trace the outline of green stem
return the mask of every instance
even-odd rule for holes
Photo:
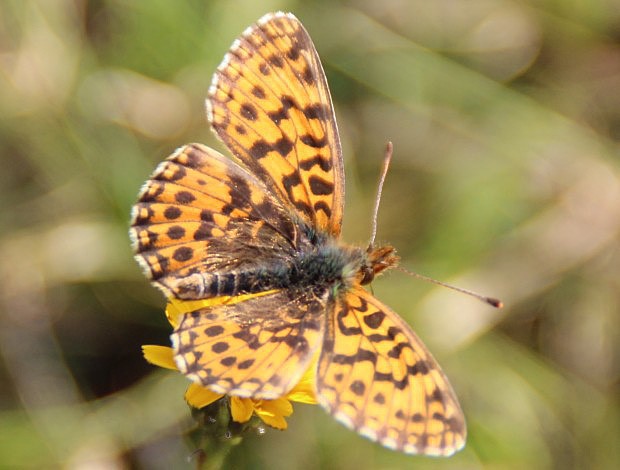
[[[260,425],[260,420],[254,417],[246,423],[233,422],[230,410],[230,403],[227,397],[223,397],[210,405],[199,410],[192,408],[192,413],[197,425],[186,434],[195,450],[192,456],[198,470],[219,470],[225,467],[225,463],[232,449],[242,442],[244,433]]]

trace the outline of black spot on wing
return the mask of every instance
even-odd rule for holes
[[[300,49],[299,44],[296,43],[295,42],[287,52],[287,57],[292,60],[295,61],[300,57]]]
[[[200,214],[200,220],[209,223],[213,223],[214,221],[214,216],[213,211],[212,211],[208,209],[203,209]]]
[[[268,58],[268,62],[274,66],[274,67],[281,68],[284,66],[284,62],[282,58],[279,56],[275,54],[269,57]]]
[[[433,391],[432,395],[431,393],[431,399],[435,401],[442,402],[444,401],[444,397],[443,394],[439,388],[435,388]]]
[[[425,361],[421,360],[416,362],[413,366],[408,367],[408,372],[413,375],[421,374],[424,375],[428,374],[430,370],[428,363]]]
[[[211,350],[215,353],[222,353],[229,349],[229,347],[228,343],[224,342],[218,342],[213,345],[212,344]]]
[[[211,337],[217,336],[222,334],[224,332],[224,328],[223,327],[218,325],[216,325],[209,327],[205,328],[204,332],[206,336]]]
[[[330,208],[328,204],[323,201],[317,201],[314,205],[314,210],[317,214],[320,210],[324,212],[328,218],[330,218],[332,213]]]
[[[286,110],[283,108],[278,108],[277,110],[273,111],[267,113],[269,118],[275,123],[273,124],[279,125],[281,120],[286,119],[288,118],[288,114]]]
[[[278,126],[282,119],[288,119],[289,115],[288,110],[292,108],[296,107],[295,100],[291,97],[286,95],[282,95],[280,101],[282,106],[276,110],[271,112],[267,113],[271,120]]]
[[[228,367],[232,366],[236,361],[236,357],[232,356],[228,356],[220,360],[220,362],[223,366]]]
[[[357,381],[353,381],[349,387],[350,390],[357,396],[363,396],[366,388],[364,383],[359,380],[355,380]]]
[[[208,239],[211,235],[211,231],[208,225],[203,223],[202,223],[198,229],[194,232],[193,236],[194,240],[199,241]]]
[[[260,86],[256,84],[252,90],[252,94],[256,97],[262,99],[264,99],[266,96],[265,90]]]
[[[282,156],[286,156],[290,153],[294,146],[293,142],[287,137],[283,136],[274,144],[273,148]]]
[[[359,349],[356,355],[356,360],[361,362],[362,361],[369,361],[374,364],[376,364],[378,356],[375,352],[363,349]]]
[[[247,103],[245,103],[241,106],[240,111],[240,113],[242,117],[251,121],[255,121],[257,118],[257,111],[255,107],[251,104]]]
[[[311,175],[308,181],[309,181],[310,189],[314,195],[329,195],[333,193],[334,189],[334,184],[316,175]]]
[[[253,365],[255,361],[255,359],[247,359],[237,364],[237,367],[240,369],[247,369]]]
[[[381,311],[377,311],[369,315],[364,316],[364,321],[367,326],[373,329],[375,329],[379,327],[385,317],[385,313]]]
[[[384,373],[377,371],[374,372],[373,379],[375,381],[391,382],[397,389],[402,390],[407,386],[408,382],[408,376],[404,376],[401,380],[396,380],[394,376],[390,373]]]
[[[303,71],[302,76],[305,82],[309,85],[314,85],[316,81],[316,77],[312,70],[308,67],[305,67],[304,72]]]
[[[326,116],[328,116],[328,107],[322,104],[318,103],[316,104],[308,105],[303,111],[304,115],[309,119],[314,119],[325,120]]]
[[[272,150],[272,146],[264,140],[260,140],[255,142],[252,146],[249,151],[250,155],[255,159],[260,159],[264,157]]]
[[[181,215],[181,209],[175,206],[168,206],[164,212],[164,217],[169,220],[172,220],[177,219],[182,216]]]
[[[172,256],[176,261],[180,262],[184,262],[190,260],[193,256],[193,250],[189,247],[178,247],[174,252]]]
[[[287,156],[294,147],[293,143],[288,137],[284,136],[277,141],[273,144],[268,143],[264,140],[260,140],[254,143],[249,151],[250,155],[255,159],[260,159],[266,156],[269,152],[273,151],[277,151],[281,156]]]
[[[184,237],[186,232],[184,228],[183,227],[178,225],[175,225],[168,228],[167,233],[168,237],[173,240],[177,240],[182,238]]]
[[[306,145],[315,148],[321,148],[326,146],[328,142],[326,136],[323,137],[319,139],[309,134],[305,134],[305,135],[300,136],[300,140]]]
[[[326,172],[332,169],[332,163],[330,159],[326,158],[318,154],[313,157],[307,159],[300,162],[300,169],[307,171],[311,169],[317,164],[322,171]]]
[[[193,202],[196,198],[195,197],[191,192],[187,191],[180,191],[175,194],[175,199],[178,203],[183,204],[189,204]]]

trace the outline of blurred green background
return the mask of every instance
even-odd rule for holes
[[[197,141],[223,149],[206,126],[203,103],[212,74],[235,37],[266,12],[276,10],[293,11],[308,29],[323,60],[335,104],[345,155],[347,189],[344,238],[350,242],[367,243],[376,182],[386,140],[394,141],[395,152],[380,211],[378,239],[396,245],[404,267],[502,299],[507,306],[500,312],[465,296],[392,272],[373,283],[374,293],[403,316],[426,342],[452,381],[467,417],[470,435],[465,449],[449,460],[398,455],[355,435],[314,406],[296,406],[287,431],[247,436],[229,458],[235,468],[369,469],[376,468],[616,468],[620,463],[620,252],[619,248],[620,206],[620,1],[495,0],[441,1],[254,1],[4,0],[0,1],[0,425],[0,468],[155,468],[192,467],[192,448],[182,436],[193,424],[182,396],[188,382],[178,374],[146,365],[141,356],[141,344],[169,344],[163,297],[146,282],[132,256],[127,235],[130,208],[140,187],[158,162],[183,143]]]

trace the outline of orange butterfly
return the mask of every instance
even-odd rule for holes
[[[398,260],[391,246],[368,249],[345,245],[339,240],[344,206],[344,170],[339,135],[326,79],[316,49],[302,24],[289,12],[267,14],[235,41],[215,73],[207,101],[208,117],[213,129],[236,158],[234,162],[200,143],[183,146],[161,164],[144,187],[134,208],[131,232],[136,256],[150,280],[172,300],[218,299],[212,305],[184,314],[172,336],[177,366],[190,379],[216,392],[242,397],[273,399],[287,394],[318,355],[315,391],[320,404],[337,419],[359,433],[387,447],[409,453],[447,456],[464,447],[466,432],[464,418],[452,388],[435,360],[407,324],[362,287]]]

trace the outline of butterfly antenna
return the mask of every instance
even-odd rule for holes
[[[372,227],[371,236],[369,244],[369,250],[373,248],[377,230],[377,222],[379,206],[381,198],[384,183],[391,160],[393,152],[393,145],[391,141],[387,141],[384,157],[382,170],[378,186],[377,194],[374,207],[372,221]]]
[[[396,270],[397,269],[413,277],[450,289],[454,290],[473,297],[486,303],[496,308],[503,308],[504,305],[501,300],[495,298],[484,296],[475,292],[462,288],[442,282],[437,280],[406,269],[400,266],[396,266]]]
[[[393,144],[389,140],[386,145],[382,169],[378,186],[373,213],[372,222],[372,228],[370,241],[368,251],[372,250],[376,236],[378,212],[383,188],[388,169],[390,164],[393,152]],[[469,290],[448,284],[437,280],[406,269],[400,266],[396,266],[397,269],[413,277],[460,292],[473,297],[486,303],[496,308],[503,308],[503,303],[498,299],[485,296]]]

